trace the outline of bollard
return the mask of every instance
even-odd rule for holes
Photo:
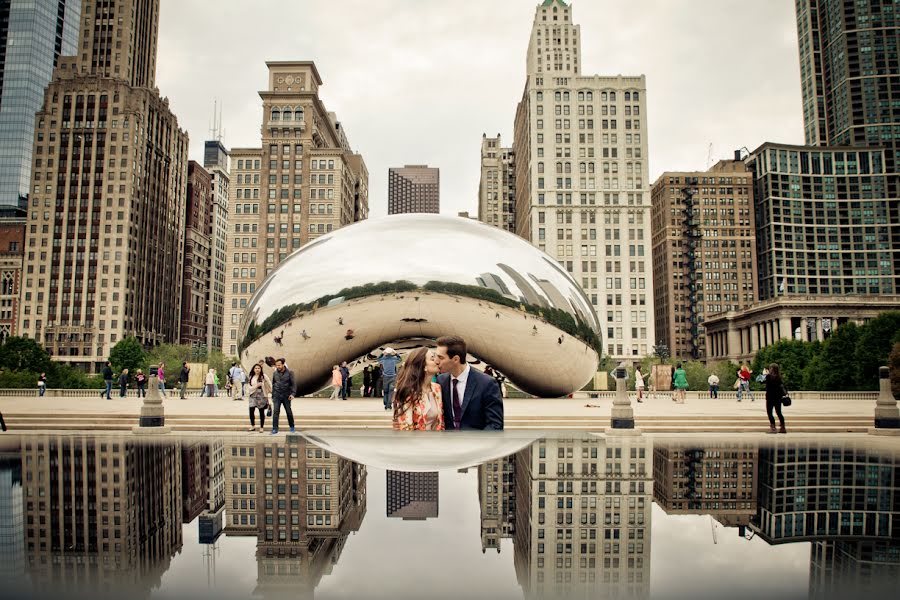
[[[148,380],[148,386],[146,396],[144,397],[138,426],[133,427],[133,433],[138,434],[163,434],[168,433],[172,430],[165,425],[164,409],[161,396],[158,387],[158,368],[151,365]]]
[[[613,372],[616,382],[616,396],[613,402],[611,413],[611,430],[619,431],[624,430],[628,430],[639,433],[635,428],[635,424],[633,410],[630,399],[627,392],[627,371],[623,363],[620,363]]]
[[[874,422],[875,428],[868,431],[871,433],[881,435],[900,435],[900,410],[891,390],[890,371],[888,367],[883,366],[879,368],[880,391],[876,404]]]

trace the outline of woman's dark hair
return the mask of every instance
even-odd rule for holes
[[[677,369],[681,369],[682,367],[682,363],[678,362],[676,367]]]
[[[425,378],[425,370],[426,360],[429,349],[424,347],[411,352],[407,357],[397,381],[394,393],[393,405],[395,418],[402,413],[413,403],[417,401],[421,392]]]
[[[771,363],[768,368],[769,372],[768,375],[774,378],[782,379],[780,367],[777,363]]]
[[[254,377],[257,377],[257,368],[259,371],[258,378],[264,377],[264,373],[262,367],[259,363],[255,363],[251,369],[250,378],[252,384]]]

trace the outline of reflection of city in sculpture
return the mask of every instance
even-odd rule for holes
[[[288,365],[304,365],[295,371],[300,393],[313,393],[327,384],[333,365],[371,355],[386,344],[398,347],[397,341],[419,343],[449,334],[465,337],[471,353],[508,377],[515,385],[535,395],[560,396],[581,388],[596,372],[600,344],[599,327],[594,308],[573,278],[557,263],[519,237],[468,219],[419,214],[368,220],[322,236],[287,258],[262,284],[245,312],[239,356],[246,366],[266,356],[285,356]],[[358,268],[363,259],[367,268]]]

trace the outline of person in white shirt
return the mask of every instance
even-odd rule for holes
[[[711,374],[708,379],[709,392],[710,398],[717,399],[718,395],[720,381],[717,375]]]

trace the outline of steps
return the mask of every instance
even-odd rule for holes
[[[716,415],[694,416],[639,416],[635,419],[637,427],[648,433],[702,433],[763,432],[769,430],[765,414],[755,416]],[[4,417],[11,432],[22,431],[128,431],[138,422],[138,415],[93,414],[85,413],[42,415],[23,413],[6,413]],[[798,433],[864,433],[874,425],[872,417],[850,416],[811,415],[787,418],[788,431]],[[595,417],[582,417],[506,416],[505,428],[524,430],[579,430],[602,431],[610,426],[609,415],[599,415]],[[247,416],[225,415],[175,415],[166,417],[166,424],[175,431],[188,432],[245,432],[249,424]],[[297,425],[303,429],[388,429],[392,426],[388,413],[381,415],[296,415]],[[282,414],[281,425],[286,428],[286,422]]]

